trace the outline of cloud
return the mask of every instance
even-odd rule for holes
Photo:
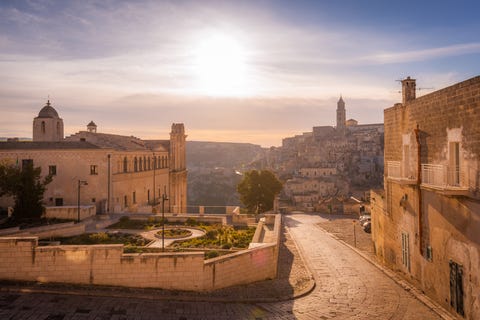
[[[457,44],[448,46],[416,50],[400,52],[393,52],[376,54],[358,59],[361,61],[384,64],[389,63],[402,63],[435,59],[463,55],[473,53],[480,53],[480,43],[466,43],[464,44]]]

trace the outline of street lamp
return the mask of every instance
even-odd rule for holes
[[[87,181],[82,180],[78,180],[78,189],[77,206],[77,222],[80,222],[80,190],[81,186],[85,186],[88,185]]]
[[[156,174],[157,160],[155,156],[155,153],[153,153],[153,160],[154,158],[153,165],[153,198],[152,213],[156,213],[155,204],[156,206],[155,192],[156,194],[156,180],[155,182]]]
[[[166,186],[164,186],[164,192],[162,195],[162,252],[164,252],[164,237],[165,227],[164,229],[165,224],[165,220],[164,216],[165,210],[165,201],[169,200],[166,194]]]

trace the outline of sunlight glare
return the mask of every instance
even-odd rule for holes
[[[239,95],[241,96],[249,94],[247,84],[247,68],[246,53],[243,47],[234,39],[225,35],[218,34],[203,39],[194,52],[194,71],[197,83],[197,89],[204,94],[216,96]]]

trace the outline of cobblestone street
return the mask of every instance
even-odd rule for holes
[[[235,289],[223,291],[225,302],[208,300],[208,296],[202,294],[196,302],[193,295],[189,301],[176,301],[170,297],[152,296],[147,299],[141,299],[133,294],[129,297],[88,296],[80,294],[64,294],[50,293],[46,291],[37,293],[14,290],[0,292],[0,319],[30,319],[34,320],[75,319],[169,319],[182,320],[205,319],[423,319],[441,319],[438,315],[356,252],[324,231],[319,225],[329,221],[317,215],[298,214],[284,217],[284,221],[301,254],[311,270],[316,281],[316,288],[310,293],[297,299],[273,302],[236,302]],[[295,284],[290,284],[291,288],[285,287],[285,282],[274,281],[269,283],[271,290],[289,290],[293,292]],[[284,272],[301,273],[300,279],[305,279],[304,271],[300,268],[281,268]],[[261,283],[258,288],[260,294],[269,288]],[[289,257],[287,262],[294,265],[295,258]],[[217,293],[212,298],[219,298]],[[242,289],[237,294],[242,295]],[[284,287],[274,288],[278,285]]]

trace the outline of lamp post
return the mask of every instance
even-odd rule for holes
[[[77,205],[77,222],[80,222],[80,192],[81,186],[85,186],[88,185],[87,181],[82,180],[78,180],[78,188]]]
[[[164,216],[165,210],[165,201],[169,200],[166,194],[166,186],[164,186],[164,192],[162,195],[162,252],[164,252],[164,235],[165,227],[164,229],[165,224],[165,220]]]
[[[156,213],[155,205],[156,205],[155,201],[156,185],[156,180],[155,182],[156,174],[157,160],[155,156],[155,153],[153,153],[153,160],[154,158],[153,165],[153,198],[152,213]]]

